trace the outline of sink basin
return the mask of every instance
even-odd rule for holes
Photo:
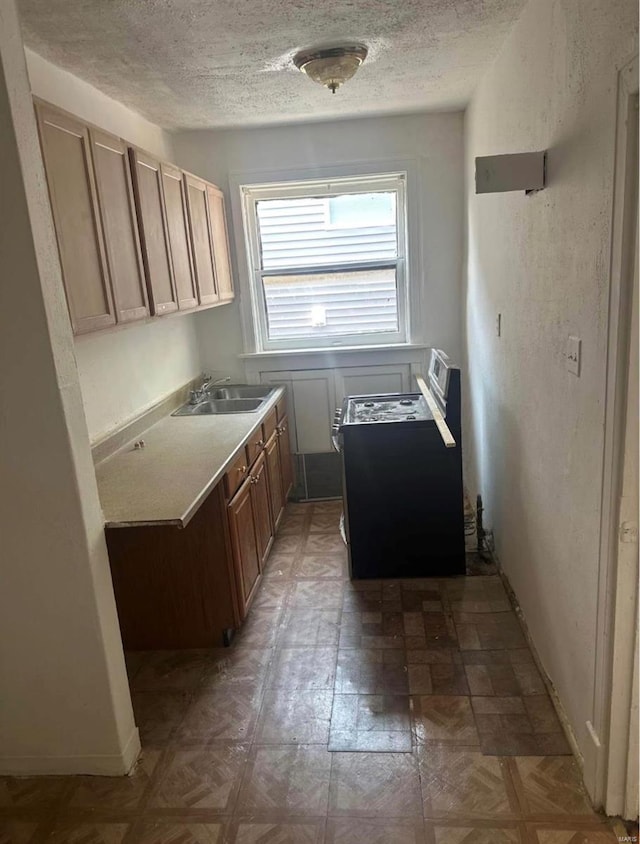
[[[251,412],[256,411],[263,403],[265,399],[257,398],[236,398],[234,399],[206,399],[194,405],[190,404],[186,404],[173,413],[174,416],[183,416],[206,415]]]
[[[227,386],[213,388],[207,392],[208,396],[215,400],[254,398],[264,398],[270,394],[274,388],[268,385],[231,385]]]

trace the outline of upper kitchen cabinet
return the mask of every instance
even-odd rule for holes
[[[207,192],[212,243],[213,247],[216,279],[219,298],[223,301],[231,301],[234,297],[234,293],[230,259],[230,255],[224,203],[224,196],[221,190],[213,185],[207,185]]]
[[[187,205],[188,209],[194,262],[199,301],[201,305],[216,304],[220,299],[216,278],[213,247],[211,233],[209,204],[207,183],[190,174],[184,174],[187,196]]]
[[[175,284],[179,310],[185,310],[196,307],[198,303],[197,290],[191,254],[189,228],[186,203],[186,191],[182,171],[173,165],[162,163],[161,168],[166,216]]]
[[[178,297],[174,280],[169,237],[169,233],[165,211],[161,162],[153,157],[135,148],[130,148],[130,153],[144,262],[148,288],[153,314],[164,315],[178,310]]]
[[[218,188],[131,145],[121,139],[41,101],[35,100],[38,126],[66,294],[74,334],[85,333],[154,316],[230,303],[234,296],[223,194]]]
[[[120,139],[97,129],[89,129],[89,134],[97,189],[98,203],[104,236],[105,250],[118,322],[128,322],[149,316],[149,310],[134,201],[130,168],[126,144]]]
[[[91,156],[89,132],[85,124],[45,104],[37,102],[36,107],[41,143],[62,271],[73,330],[76,334],[89,332],[116,324],[116,314],[106,257]]]

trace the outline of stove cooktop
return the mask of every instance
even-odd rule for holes
[[[353,397],[348,398],[343,423],[349,424],[424,421],[432,420],[433,416],[422,394],[389,394],[387,395],[377,395]]]

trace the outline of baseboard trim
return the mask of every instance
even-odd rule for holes
[[[138,728],[134,727],[130,736],[121,754],[105,755],[39,757],[41,756],[0,757],[0,775],[11,776],[70,775],[126,776],[131,772],[140,754],[141,746]]]
[[[524,614],[521,608],[516,595],[505,572],[493,551],[492,557],[499,575],[504,585],[522,628],[525,638],[533,656],[535,664],[539,671],[557,714],[570,747],[582,773],[584,769],[584,759],[565,709],[553,683],[540,659],[533,639],[529,631]]]

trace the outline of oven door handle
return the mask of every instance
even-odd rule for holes
[[[444,443],[447,448],[452,448],[456,446],[456,442],[435,399],[433,397],[423,377],[419,375],[415,375],[415,379],[422,394],[425,399],[434,419]]]

